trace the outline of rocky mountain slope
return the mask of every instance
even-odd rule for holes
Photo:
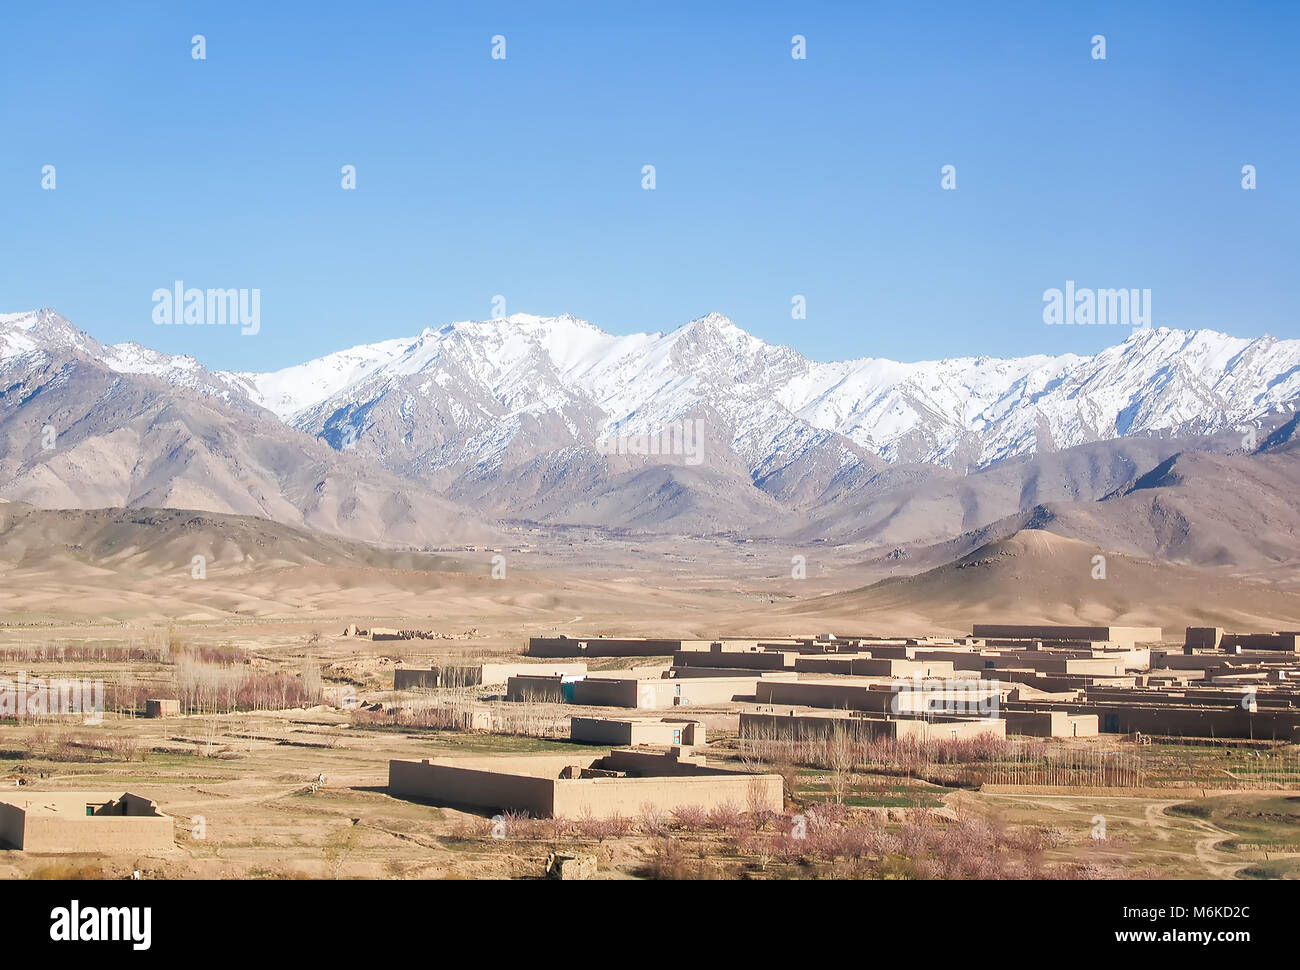
[[[1051,503],[1092,503],[1130,488],[1173,457],[1199,451],[1284,453],[1296,430],[1290,411],[1300,391],[1300,341],[1234,338],[1209,331],[1140,330],[1094,357],[969,358],[904,364],[877,358],[823,364],[759,340],[715,313],[666,333],[615,336],[577,318],[524,316],[456,324],[345,350],[276,372],[210,372],[191,357],[162,355],[137,344],[104,345],[50,310],[0,316],[0,495],[53,507],[166,506],[248,514],[387,544],[441,545],[491,533],[484,520],[520,520],[682,534],[728,532],[869,544],[939,543]],[[700,431],[694,453],[649,454],[645,436],[684,426]],[[1098,521],[1095,528],[1133,537],[1130,528]],[[627,454],[606,454],[615,439]]]

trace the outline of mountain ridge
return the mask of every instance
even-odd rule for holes
[[[1144,330],[1092,357],[957,358],[908,364],[876,358],[823,364],[749,334],[721,314],[708,314],[671,331],[617,336],[573,316],[525,315],[428,327],[416,336],[363,344],[275,372],[212,372],[191,356],[162,354],[137,343],[104,345],[51,310],[0,315],[0,490],[10,498],[66,507],[164,505],[257,515],[373,541],[438,545],[484,534],[478,517],[690,534],[735,532],[877,543],[938,542],[1047,502],[1093,502],[1124,491],[1183,450],[1288,451],[1296,424],[1287,412],[1300,394],[1300,341],[1231,337],[1211,331]],[[652,434],[679,421],[701,422],[704,444],[697,469],[681,455],[603,452],[602,439]],[[60,447],[45,455],[35,442],[45,425],[58,427]]]
[[[324,438],[338,449],[366,442],[370,412],[390,394],[433,399],[440,415],[471,438],[483,428],[475,417],[505,421],[552,410],[563,413],[573,444],[588,445],[603,433],[649,431],[702,406],[718,412],[733,427],[729,445],[755,472],[789,451],[783,438],[838,436],[888,462],[984,466],[1021,454],[1144,433],[1205,434],[1276,413],[1300,396],[1300,340],[1232,337],[1212,330],[1141,329],[1095,355],[945,358],[908,363],[872,357],[824,363],[750,335],[721,313],[709,313],[672,330],[616,336],[570,314],[551,317],[520,313],[492,320],[455,322],[414,335],[361,344],[274,371],[209,371],[192,357],[161,354],[136,343],[102,345],[49,310],[0,315],[0,360],[15,353],[14,324],[35,317],[56,345],[85,351],[118,372],[140,373],[263,408],[293,427]],[[511,438],[477,442],[477,451],[490,453]],[[738,397],[765,391],[761,405],[746,407]],[[718,390],[724,377],[741,386],[734,394]]]

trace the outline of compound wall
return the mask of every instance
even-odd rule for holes
[[[1162,641],[1163,630],[1152,627],[1079,626],[998,624],[975,624],[972,629],[972,637],[990,639],[1038,639],[1048,641],[1109,641],[1130,647],[1137,643],[1158,643]]]
[[[581,656],[593,657],[616,656],[670,656],[682,648],[682,640],[590,638],[580,639],[552,637],[534,637],[529,640],[527,654],[531,656],[552,657]]]
[[[705,734],[703,724],[685,719],[677,720],[645,720],[628,718],[571,717],[570,739],[576,742],[618,746],[629,745],[690,746],[703,745]]]
[[[129,794],[116,796],[89,792],[28,792],[0,803],[0,843],[9,848],[48,853],[96,853],[103,854],[164,852],[174,848],[174,825],[172,817],[161,814],[150,800]]]
[[[1091,714],[1072,714],[1067,711],[1008,711],[1003,714],[1008,734],[1039,737],[1089,737],[1099,734],[1098,716]]]
[[[824,740],[840,734],[858,740],[870,740],[879,738],[908,739],[918,741],[949,740],[966,740],[990,734],[1000,738],[1006,735],[1006,722],[993,718],[980,719],[938,718],[930,720],[845,717],[807,713],[788,715],[741,712],[739,735],[743,738],[774,740]]]
[[[537,757],[454,759],[443,761],[390,761],[389,793],[435,803],[498,810],[526,811],[537,817],[556,815],[569,818],[622,816],[631,818],[650,808],[665,812],[694,805],[707,810],[728,805],[744,810],[782,811],[783,803],[782,779],[776,775],[752,775],[709,768],[690,761],[679,761],[675,755],[639,754],[635,752],[613,752],[607,758]],[[560,773],[570,766],[645,773],[638,777],[559,778]]]

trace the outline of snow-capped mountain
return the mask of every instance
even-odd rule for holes
[[[883,460],[982,467],[1011,456],[1135,435],[1209,434],[1283,410],[1300,395],[1300,340],[1238,338],[1207,330],[1142,329],[1093,357],[958,358],[907,364],[873,357],[825,364],[753,337],[719,314],[707,315],[669,332],[615,336],[573,316],[543,317],[520,313],[494,320],[453,323],[415,336],[362,345],[274,372],[210,373],[191,357],[161,354],[134,343],[105,346],[49,310],[0,316],[0,361],[40,348],[77,349],[120,373],[149,374],[175,385],[252,403],[341,450],[361,448],[395,467],[430,472],[474,466],[496,469],[539,453],[564,448],[591,448],[604,437],[652,432],[685,417],[703,416],[753,477],[829,444],[846,465],[871,454]]]
[[[1059,449],[1122,436],[1208,434],[1282,410],[1300,395],[1300,341],[1236,338],[1211,331],[1141,330],[1093,357],[961,358],[907,364],[876,358],[821,364],[752,336],[714,313],[667,333],[614,336],[571,316],[548,318],[517,314],[504,319],[451,324],[413,338],[364,345],[274,373],[217,375],[291,424],[340,448],[365,447],[385,461],[430,472],[467,464],[497,467],[522,437],[535,436],[527,451],[590,447],[603,436],[651,432],[686,416],[705,415],[724,435],[722,443],[756,476],[830,442],[847,464],[867,454],[889,461],[981,466],[1046,447]]]
[[[275,372],[211,372],[191,356],[171,356],[130,342],[107,347],[51,310],[0,316],[0,496],[59,507],[162,506],[243,512],[377,541],[435,541],[479,516],[683,533],[750,532],[882,542],[943,539],[1048,502],[1097,501],[1189,446],[1241,451],[1245,436],[1207,437],[1261,418],[1260,442],[1300,397],[1300,341],[1143,329],[1100,354],[904,362],[871,358],[824,364],[754,337],[720,315],[709,315],[666,333],[613,335],[573,316],[470,321],[341,351]],[[670,455],[608,455],[598,444],[609,438],[652,434],[687,419],[704,423],[701,463]],[[46,426],[57,429],[57,447],[42,444]]]
[[[0,314],[0,371],[21,361],[66,353],[78,354],[99,362],[115,373],[153,376],[171,385],[219,397],[237,406],[245,402],[247,395],[232,394],[225,379],[217,377],[191,356],[165,354],[132,342],[106,346],[52,310],[42,309],[24,313]]]
[[[908,363],[872,358],[826,364],[756,338],[715,313],[668,332],[616,336],[574,317],[517,314],[501,319],[456,323],[341,351],[275,372],[210,372],[191,357],[158,353],[136,344],[103,345],[50,310],[0,316],[0,375],[16,387],[71,381],[63,357],[89,360],[109,374],[154,380],[330,449],[354,469],[379,467],[395,481],[420,489],[505,517],[604,524],[648,524],[687,516],[691,529],[740,528],[778,522],[794,507],[828,523],[874,496],[915,495],[930,486],[953,515],[952,527],[967,528],[978,502],[957,496],[951,477],[1021,456],[1131,440],[1134,444],[1053,463],[1051,497],[1096,498],[1125,481],[1134,462],[1164,459],[1168,446],[1148,447],[1140,442],[1205,436],[1286,411],[1300,398],[1300,340],[1242,339],[1210,331],[1140,330],[1095,356],[953,359]],[[701,467],[685,467],[679,456],[604,455],[597,444],[612,437],[652,434],[687,419],[703,421],[705,432]],[[997,480],[986,512],[1013,510],[1048,479],[1016,472],[983,476],[981,487]],[[233,496],[250,464],[243,458],[221,474]],[[97,435],[121,433],[110,419],[80,425]]]
[[[164,355],[130,343],[107,348],[51,311],[0,316],[0,497],[50,508],[177,508],[249,515],[386,544],[434,545],[491,532],[468,512],[408,478],[373,467],[373,462],[342,454],[288,426],[232,389],[191,358]]]

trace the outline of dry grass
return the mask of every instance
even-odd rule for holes
[[[127,762],[146,759],[148,751],[141,746],[138,739],[132,736],[84,731],[70,732],[39,729],[21,738],[0,739],[6,754],[25,760],[35,760],[64,763]]]
[[[35,880],[65,881],[70,880],[100,880],[108,878],[108,874],[102,867],[87,863],[65,862],[59,862],[45,865],[31,872],[28,878]]]
[[[883,737],[862,739],[843,729],[823,738],[794,740],[762,732],[740,740],[739,761],[747,771],[777,773],[782,777],[787,799],[794,798],[799,766],[814,767],[828,772],[833,796],[840,802],[847,793],[853,771],[863,771],[940,780],[947,783],[974,784],[977,766],[1015,757],[1035,757],[1049,753],[1050,745],[1008,741],[990,733],[971,739],[943,739],[923,741]]]

